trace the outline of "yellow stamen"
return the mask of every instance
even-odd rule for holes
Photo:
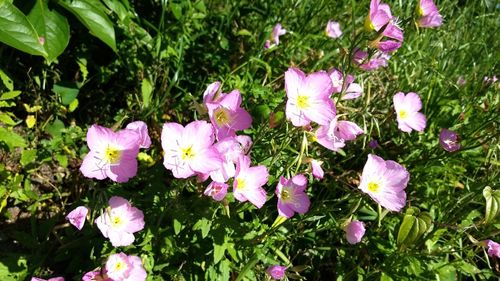
[[[368,185],[368,187],[367,187],[369,191],[374,192],[378,192],[378,191],[380,188],[379,184],[374,182],[369,182]]]
[[[365,20],[364,24],[364,28],[368,31],[375,30],[375,27],[371,20],[369,15],[368,15]]]
[[[399,118],[402,119],[406,119],[408,117],[408,113],[404,110],[400,110],[399,113]]]
[[[119,162],[121,158],[122,153],[119,149],[112,147],[107,147],[104,152],[104,157],[107,162],[111,164],[114,164]]]
[[[237,184],[237,189],[240,189],[238,190],[244,189],[246,185],[246,181],[245,180],[241,178],[237,178],[236,180]]]
[[[297,98],[297,106],[301,109],[305,109],[309,107],[309,97],[304,95],[299,95]]]
[[[281,198],[284,202],[285,201],[291,198],[289,191],[285,189],[284,188],[281,192]]]
[[[181,156],[182,160],[190,160],[194,158],[195,156],[195,155],[192,149],[192,146],[189,146],[189,147],[182,149],[181,150]]]
[[[229,124],[231,120],[231,117],[227,109],[221,107],[217,109],[216,109],[214,113],[214,118],[216,123],[220,126],[224,126]]]

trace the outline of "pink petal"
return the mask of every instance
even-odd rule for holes
[[[104,180],[107,176],[105,170],[106,169],[107,169],[102,163],[103,161],[99,159],[100,155],[94,151],[90,151],[84,158],[81,167],[80,165],[80,170],[85,177],[90,178],[94,178],[100,180]]]
[[[320,161],[316,160],[313,159],[311,162],[312,172],[313,176],[317,179],[323,179],[324,175],[324,172],[321,166],[321,165]]]
[[[134,121],[136,122],[129,123],[126,127],[126,129],[134,130],[135,132],[139,134],[140,138],[140,142],[139,144],[141,148],[149,148],[151,144],[151,140],[149,136],[148,131],[147,125],[145,122],[141,121]]]
[[[205,121],[194,121],[185,126],[182,136],[181,142],[184,143],[189,144],[189,143],[193,144],[193,150],[197,151],[211,146],[215,140],[215,137],[212,125]]]
[[[220,88],[221,84],[219,81],[217,81],[215,82],[210,84],[206,89],[203,94],[203,100],[204,104],[215,101],[215,97]]]
[[[277,205],[278,213],[278,214],[283,217],[290,218],[295,214],[295,211],[291,209],[289,205],[285,203],[284,204],[280,198]]]
[[[196,172],[203,173],[208,173],[216,170],[221,168],[223,161],[222,157],[219,153],[214,147],[211,147],[199,152],[195,157],[189,164],[191,169]]]
[[[90,150],[99,150],[108,143],[115,138],[115,133],[111,129],[94,124],[89,129],[88,128],[86,140],[87,138],[87,144]]]
[[[347,141],[355,140],[357,136],[364,133],[364,131],[356,124],[352,122],[348,121],[338,121],[337,124],[338,131],[338,136],[342,139],[346,140]]]
[[[323,71],[320,71],[309,74],[304,81],[304,86],[303,90],[307,96],[316,100],[321,100],[328,99],[331,95],[333,91],[333,87],[331,79],[327,72]]]
[[[79,206],[72,211],[66,216],[66,220],[67,220],[74,226],[80,231],[83,227],[85,223],[88,212],[89,211],[87,207],[83,206]]]
[[[405,105],[406,104],[408,109],[415,112],[421,110],[422,106],[422,103],[420,98],[416,93],[410,92],[405,96],[404,101]]]
[[[297,98],[299,89],[301,89],[303,83],[301,82],[305,79],[305,75],[300,69],[294,68],[289,68],[285,73],[285,85],[286,93],[288,98]]]
[[[333,118],[334,120],[336,113],[336,109],[333,101],[328,98],[328,99],[313,101],[308,109],[303,111],[305,116],[309,119],[321,125],[328,125]]]

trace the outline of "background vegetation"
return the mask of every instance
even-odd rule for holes
[[[35,276],[65,276],[67,280],[80,280],[82,274],[101,265],[107,256],[116,251],[94,226],[87,225],[79,232],[65,221],[64,216],[78,205],[86,205],[93,210],[90,223],[96,218],[110,196],[119,195],[129,199],[145,213],[146,228],[138,233],[135,244],[120,250],[140,256],[151,280],[265,280],[265,268],[272,264],[287,264],[289,279],[326,280],[496,280],[500,275],[500,261],[489,257],[477,242],[487,239],[500,240],[500,223],[497,218],[485,223],[486,201],[482,193],[486,185],[498,190],[500,185],[500,105],[499,84],[484,83],[483,78],[499,75],[500,41],[500,7],[493,1],[436,1],[445,22],[439,29],[417,29],[412,22],[416,3],[411,1],[387,1],[405,28],[405,41],[386,67],[374,72],[351,71],[364,88],[364,95],[355,101],[338,104],[338,108],[367,132],[337,154],[314,145],[309,148],[309,156],[324,160],[325,180],[315,182],[307,189],[313,205],[306,215],[296,216],[275,228],[271,227],[277,216],[276,199],[273,195],[262,209],[230,199],[230,216],[226,216],[223,205],[201,194],[206,185],[193,180],[177,180],[163,167],[160,134],[163,122],[172,121],[184,124],[203,117],[196,110],[208,83],[221,80],[224,92],[239,88],[243,97],[243,105],[254,117],[253,127],[245,132],[254,139],[252,161],[268,166],[271,177],[266,189],[271,196],[279,177],[296,168],[290,166],[301,149],[302,132],[283,120],[285,96],[283,73],[293,65],[307,72],[347,66],[347,53],[355,36],[361,29],[369,8],[369,1],[246,1],[145,1],[123,0],[83,1],[95,5],[95,16],[103,22],[95,26],[72,8],[76,1],[48,1],[49,11],[57,11],[63,36],[57,44],[45,50],[19,50],[5,44],[0,45],[0,222],[0,280],[23,280]],[[147,122],[153,146],[139,155],[140,166],[138,175],[126,184],[85,179],[78,169],[87,150],[85,132],[94,123],[117,129],[134,120]],[[378,210],[375,203],[356,188],[368,152],[403,163],[411,175],[407,189],[408,205],[428,213],[432,220],[425,233],[410,243],[398,246],[396,239],[405,213],[389,213]],[[423,133],[403,133],[397,129],[391,97],[398,91],[420,93],[429,125]],[[367,231],[362,243],[352,246],[345,241],[342,224],[352,215],[365,222]],[[462,149],[454,153],[445,152],[438,144],[440,128],[451,128],[460,134]],[[279,21],[288,32],[277,47],[265,51],[263,46],[273,27]],[[328,19],[340,22],[344,35],[335,41],[323,34]],[[45,7],[47,1],[13,1],[26,16],[36,4]],[[371,149],[367,143],[372,139],[378,140],[379,148]],[[464,86],[456,83],[460,76],[466,80]],[[0,0],[3,10],[11,1]],[[308,165],[301,165],[300,171],[305,172]]]

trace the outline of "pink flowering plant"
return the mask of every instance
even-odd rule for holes
[[[0,280],[73,280],[96,281],[195,280],[497,280],[500,275],[499,234],[500,202],[500,116],[498,48],[498,8],[487,1],[416,0],[310,1],[91,1],[87,0],[33,1],[0,1],[0,217]]]

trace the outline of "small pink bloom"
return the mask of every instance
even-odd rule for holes
[[[500,258],[500,244],[495,242],[491,240],[485,240],[487,241],[488,251],[488,255],[492,257],[495,257]]]
[[[215,103],[210,102],[206,104],[211,122],[215,128],[217,140],[220,140],[229,137],[234,137],[236,131],[248,129],[251,125],[252,121],[251,115],[243,108],[241,106],[242,101],[240,93],[237,89],[227,94],[222,95]]]
[[[203,102],[205,105],[205,107],[207,103],[211,103],[216,101],[218,97],[218,93],[220,89],[221,85],[221,82],[217,81],[212,83],[206,88],[206,89],[203,94]]]
[[[401,28],[397,26],[395,22],[395,18],[392,16],[390,8],[388,4],[383,3],[379,0],[372,0],[370,4],[370,11],[365,21],[365,28],[368,30],[374,30],[377,32],[381,33],[378,38],[371,42],[370,46],[377,48],[381,51],[385,53],[392,52],[399,48],[403,40],[403,33]],[[381,41],[385,37],[391,38],[389,40]]]
[[[197,174],[207,174],[215,170],[219,169],[222,164],[222,158],[216,149],[213,145],[215,138],[213,128],[210,124],[205,121],[194,121],[184,127],[177,123],[165,123],[163,127],[161,138],[162,145],[164,152],[164,166],[173,173],[174,177],[179,178],[187,178]]]
[[[286,118],[291,121],[294,126],[304,126],[313,121],[321,125],[327,125],[331,119],[335,118],[336,112],[335,106],[330,97],[333,91],[332,82],[328,74],[323,71],[313,73],[307,76],[300,70],[296,68],[289,68],[285,74],[285,86],[288,99],[286,106]]]
[[[247,156],[240,156],[237,163],[235,177],[233,184],[233,194],[236,199],[241,202],[249,201],[258,208],[262,207],[266,201],[266,191],[261,187],[267,183],[269,174],[266,167],[262,165],[250,167],[250,158]]]
[[[307,179],[303,174],[299,174],[295,176],[288,180],[281,176],[276,189],[276,194],[278,198],[278,202],[277,206],[279,215],[287,218],[291,218],[296,212],[300,214],[305,214],[309,209],[310,205],[310,201],[308,196],[305,192],[307,185]]]
[[[141,121],[134,121],[136,122],[129,123],[126,127],[126,129],[132,130],[136,132],[139,136],[139,141],[140,139],[139,146],[141,148],[149,148],[151,144],[151,140],[149,136],[148,131],[147,125],[145,122]]]
[[[85,273],[86,274],[82,277],[82,281],[115,281],[104,276],[103,275],[100,270],[95,270],[97,271],[92,271]]]
[[[228,137],[216,143],[214,146],[223,159],[223,162],[220,168],[210,173],[211,180],[222,183],[225,182],[230,178],[235,176],[235,165],[241,155],[245,155],[244,149],[236,137]],[[249,140],[245,138],[240,138],[241,141],[247,142]]]
[[[248,154],[251,148],[253,143],[251,137],[244,135],[238,135],[240,136],[236,136],[236,139],[239,143],[241,147],[243,154]]]
[[[342,100],[354,99],[358,97],[362,94],[363,90],[361,86],[357,83],[353,83],[355,79],[353,75],[347,75],[346,81],[344,83],[344,78],[342,72],[335,68],[332,68],[328,73],[332,81],[333,89],[333,94],[342,92],[344,86],[344,95],[342,98]]]
[[[453,152],[458,150],[460,149],[460,145],[458,135],[456,132],[443,128],[442,129],[439,138],[439,142],[442,148],[449,152]]]
[[[334,39],[340,37],[342,34],[342,32],[340,28],[340,24],[339,23],[335,21],[329,20],[326,27],[326,35]]]
[[[33,278],[32,276],[31,281],[62,281],[66,280],[62,277],[56,277],[45,280],[47,279],[45,279],[34,277]]]
[[[228,185],[224,183],[220,183],[213,181],[207,187],[204,192],[204,195],[212,197],[214,200],[219,201],[223,200],[227,193]]]
[[[365,227],[363,222],[356,220],[354,220],[349,223],[345,229],[346,233],[346,238],[350,244],[356,244],[360,242],[365,233]]]
[[[398,126],[399,129],[405,132],[410,132],[414,130],[421,132],[425,129],[426,125],[426,119],[425,115],[419,112],[422,107],[422,103],[420,97],[415,93],[411,92],[406,95],[402,92],[398,92],[393,98],[394,105],[397,116]]]
[[[464,86],[466,83],[466,81],[463,76],[459,76],[456,83],[457,83],[458,86]]]
[[[80,231],[83,227],[85,223],[88,212],[89,211],[87,207],[83,206],[79,206],[72,211],[66,216],[66,220],[67,220],[74,226]]]
[[[105,265],[106,273],[109,278],[115,281],[145,281],[147,277],[147,274],[143,266],[140,258],[132,255],[128,256],[123,253],[118,253],[116,254],[112,254],[108,259]]]
[[[374,55],[369,58],[367,52],[357,49],[356,48],[353,57],[353,61],[355,65],[366,71],[370,71],[375,70],[381,67],[385,67],[388,65],[388,61],[390,57],[388,54],[380,52],[375,53]]]
[[[115,132],[110,129],[93,124],[87,133],[87,141],[90,151],[85,157],[81,166],[80,170],[85,177],[94,178],[101,180],[108,177],[115,182],[127,182],[130,178],[135,176],[137,172],[137,156],[141,141],[140,135],[135,131],[126,129]]]
[[[380,147],[377,140],[375,139],[371,139],[369,143],[370,148],[375,149],[379,147]]]
[[[409,174],[405,168],[396,162],[389,160],[385,160],[378,156],[369,153],[368,159],[363,169],[359,187],[362,191],[366,193],[379,204],[390,211],[395,211],[399,212],[406,204],[406,196],[405,189],[409,180]]]
[[[272,266],[270,266],[266,271],[273,279],[278,280],[282,279],[285,276],[286,266],[274,265]]]
[[[277,23],[274,27],[272,31],[270,36],[270,40],[267,40],[264,47],[266,48],[264,49],[268,49],[275,46],[279,45],[279,37],[285,34],[286,34],[287,30],[283,29],[281,24],[279,23]]]
[[[140,231],[144,228],[144,216],[142,211],[137,208],[132,206],[125,198],[114,196],[109,199],[109,207],[105,209],[103,214],[96,219],[95,222],[105,238],[109,238],[114,247],[131,245],[135,239],[133,233]]]
[[[44,45],[46,41],[45,37],[39,37],[38,40],[41,45]]]
[[[355,140],[357,136],[364,133],[364,132],[359,126],[352,122],[348,121],[338,121],[335,117],[328,126],[320,126],[316,132],[316,141],[326,148],[331,150],[336,151],[345,146],[345,142]]]
[[[365,21],[365,28],[368,30],[373,30],[378,31],[388,24],[393,17],[390,9],[389,5],[384,3],[380,3],[382,0],[371,0],[369,13]]]
[[[442,25],[442,21],[443,21],[442,17],[439,12],[436,5],[434,4],[433,0],[419,0],[419,4],[417,8],[417,13],[419,17],[418,21],[418,25],[421,27],[438,27]]]
[[[313,159],[311,159],[311,167],[313,176],[317,179],[323,179],[324,175],[324,172],[321,166],[323,162]]]

